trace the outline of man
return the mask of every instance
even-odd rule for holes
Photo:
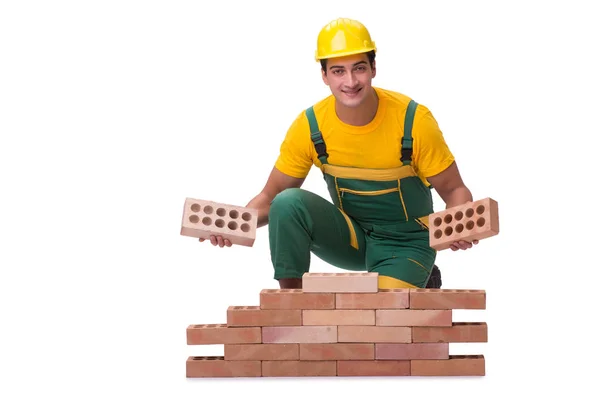
[[[302,273],[309,271],[311,253],[332,265],[346,270],[378,272],[380,288],[441,287],[441,277],[435,263],[436,251],[429,246],[428,215],[434,212],[431,189],[435,189],[448,208],[473,200],[471,192],[462,181],[456,162],[431,112],[405,95],[371,86],[376,74],[375,58],[376,48],[366,28],[358,21],[338,18],[324,27],[318,36],[316,58],[320,63],[323,82],[329,86],[332,94],[300,113],[289,129],[281,145],[279,156],[263,190],[246,205],[259,211],[259,227],[269,224],[269,236],[274,275],[281,288],[301,288]],[[314,164],[322,171],[332,202],[300,187]],[[467,249],[478,243],[461,241],[453,244],[452,250]],[[211,236],[211,244],[221,246],[232,246],[227,239]]]

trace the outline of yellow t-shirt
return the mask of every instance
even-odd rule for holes
[[[315,115],[329,154],[328,163],[335,165],[362,168],[391,168],[401,166],[401,146],[405,114],[410,98],[402,94],[379,88],[374,88],[379,98],[379,106],[375,118],[366,126],[353,126],[343,123],[337,116],[335,110],[335,98],[331,95],[314,105]],[[425,184],[429,185],[426,177],[436,175],[448,167],[455,160],[434,117],[427,107],[419,104],[415,113],[412,133],[413,141],[412,164],[416,172]],[[305,178],[313,165],[320,168],[321,164],[311,138],[308,120],[303,110],[292,123],[280,147],[280,153],[275,165],[278,170],[293,177]]]

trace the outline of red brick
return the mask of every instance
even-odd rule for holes
[[[292,326],[288,327],[262,327],[262,343],[333,343],[337,342],[337,326]]]
[[[191,345],[245,343],[261,343],[261,327],[229,327],[225,324],[205,324],[203,325],[189,325],[187,329],[187,344]]]
[[[311,344],[300,344],[299,347],[301,360],[373,360],[375,357],[374,348],[374,344],[370,343],[313,343]]]
[[[490,197],[483,199],[463,204],[434,213],[429,215],[429,241],[432,248],[439,251],[450,248],[451,243],[461,240],[470,241],[477,239],[480,240],[494,236],[499,233],[499,224],[498,203]]]
[[[333,309],[335,306],[335,293],[306,293],[299,289],[263,289],[260,293],[260,309]]]
[[[253,327],[260,326],[279,326],[302,325],[302,319],[301,310],[263,310],[258,306],[229,306],[227,312],[227,325],[232,327],[239,326]]]
[[[224,354],[225,360],[299,360],[299,349],[298,344],[229,344],[224,346]]]
[[[261,361],[232,361],[224,360],[224,356],[201,356],[197,357],[188,357],[186,364],[186,377],[191,378],[214,377],[260,377],[262,374]]]
[[[219,235],[226,239],[230,240],[232,244],[252,247],[255,241],[258,218],[258,210],[250,208],[200,199],[186,198],[184,205],[180,234],[185,236],[208,239],[212,235]]]
[[[487,323],[483,322],[454,322],[451,327],[412,327],[412,340],[416,343],[446,342],[450,343],[469,342],[488,342],[487,327]]]
[[[338,342],[343,342],[384,343],[410,343],[412,340],[412,327],[382,326],[338,326]]]
[[[445,360],[411,360],[411,375],[416,376],[485,376],[485,360],[483,355],[451,355],[449,359]]]
[[[335,294],[335,308],[340,309],[404,309],[409,307],[409,293],[410,289],[406,288],[399,288],[397,289],[379,289],[379,292],[375,293],[339,293]]]
[[[302,288],[303,292],[347,293],[363,293],[367,292],[374,293],[378,292],[378,274],[365,272],[353,272],[349,273],[305,273],[303,276]]]
[[[262,361],[262,376],[267,377],[294,377],[317,376],[337,376],[337,366],[336,361],[315,361],[302,360],[298,361]]]
[[[449,343],[377,343],[375,346],[375,358],[382,360],[400,360],[423,359],[449,359]]]
[[[486,290],[447,289],[410,289],[410,309],[486,309]]]
[[[375,310],[302,310],[302,325],[375,325]]]
[[[337,376],[410,376],[410,361],[400,360],[341,360],[337,362]]]
[[[407,309],[405,310],[376,310],[376,325],[381,326],[452,326],[452,310],[417,310]]]

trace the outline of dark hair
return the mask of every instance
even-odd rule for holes
[[[373,64],[375,59],[375,54],[376,54],[374,50],[372,50],[366,53],[366,54],[368,58],[371,68],[373,68]],[[322,59],[320,61],[322,69],[326,74],[327,72],[327,59]]]

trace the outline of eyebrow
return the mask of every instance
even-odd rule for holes
[[[361,64],[367,64],[367,62],[365,61],[360,61],[353,64],[353,68],[354,67]],[[340,65],[333,65],[328,69],[340,68],[344,68],[344,66]]]

